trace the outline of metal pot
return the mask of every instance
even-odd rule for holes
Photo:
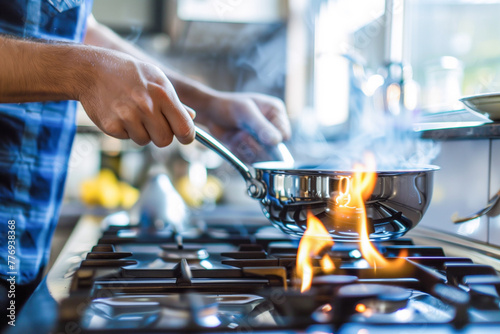
[[[219,142],[203,130],[196,128],[196,139],[209,148],[213,150],[235,167],[246,181],[249,196],[258,200],[266,217],[278,228],[288,234],[301,237],[307,226],[307,212],[309,211],[322,221],[332,237],[338,241],[359,241],[358,225],[353,217],[340,216],[336,211],[334,201],[342,178],[352,174],[352,171],[319,170],[308,167],[298,168],[285,162],[266,162],[253,164],[256,174],[254,178],[248,167],[237,158]],[[365,203],[371,240],[386,240],[400,237],[418,224],[430,203],[433,184],[433,172],[440,168],[436,166],[427,166],[419,169],[403,170],[377,171],[377,181],[372,195]]]

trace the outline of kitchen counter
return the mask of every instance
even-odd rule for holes
[[[429,130],[422,131],[422,138],[426,139],[441,140],[471,139],[489,139],[500,138],[500,121],[495,123],[489,123],[478,126],[466,127],[452,128]]]

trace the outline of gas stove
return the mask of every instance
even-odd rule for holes
[[[444,243],[417,235],[375,244],[388,262],[403,261],[404,265],[396,269],[392,266],[373,268],[361,257],[358,243],[336,243],[328,252],[335,264],[334,272],[323,273],[318,259],[314,259],[314,277],[310,291],[300,292],[295,266],[299,241],[275,229],[263,217],[224,213],[224,209],[218,209],[217,214],[204,214],[198,218],[200,228],[194,233],[179,236],[169,232],[146,230],[132,226],[107,226],[90,250],[72,258],[74,264],[61,274],[66,279],[67,291],[57,304],[56,332],[101,333],[169,333],[188,332],[211,333],[228,332],[293,333],[422,333],[500,333],[500,278],[494,266],[475,262],[469,257],[446,254]],[[404,252],[404,261],[398,258]]]

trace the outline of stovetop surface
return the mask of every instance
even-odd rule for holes
[[[376,244],[379,250],[390,263],[386,267],[372,268],[361,256],[357,243],[336,243],[329,252],[336,265],[335,271],[328,273],[323,272],[317,260],[314,269],[316,275],[310,290],[301,293],[295,271],[298,242],[270,226],[265,220],[253,221],[234,221],[218,218],[205,220],[202,228],[181,237],[168,231],[149,231],[134,227],[109,226],[72,276],[69,298],[62,301],[59,329],[76,322],[83,332],[229,332],[251,331],[270,332],[336,332],[375,333],[383,328],[410,328],[422,330],[430,327],[442,333],[481,329],[483,333],[490,328],[500,331],[500,278],[491,266],[473,263],[468,257],[448,257],[440,246],[416,246],[411,238],[403,238]],[[404,265],[396,269],[391,264],[399,260],[400,254],[405,254]]]
[[[127,226],[108,226],[96,243],[80,262],[65,274],[69,282],[69,295],[58,303],[54,332],[103,333],[251,332],[268,333],[415,333],[500,333],[500,278],[494,268],[486,264],[473,262],[469,257],[448,256],[440,245],[417,245],[411,237],[375,244],[390,265],[373,269],[363,258],[356,243],[336,243],[329,253],[335,264],[333,272],[325,273],[319,265],[319,259],[313,260],[315,276],[310,290],[301,293],[295,271],[296,256],[299,242],[280,232],[263,219],[232,219],[230,215],[205,217],[197,228],[179,237],[168,231],[153,231]]]

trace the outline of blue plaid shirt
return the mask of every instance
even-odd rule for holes
[[[60,101],[56,102],[11,104],[0,104],[0,278],[7,278],[15,271],[18,283],[28,283],[35,279],[48,260],[51,240],[58,218],[71,147],[75,132],[76,101]],[[30,38],[74,42],[82,42],[86,21],[91,9],[92,0],[0,0],[0,33]],[[15,264],[13,268],[8,267],[8,250],[7,246],[9,221],[15,221]]]

